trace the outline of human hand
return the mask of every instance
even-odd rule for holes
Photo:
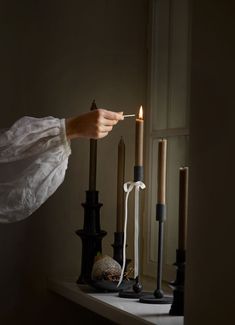
[[[82,137],[95,139],[99,139],[104,137],[108,135],[108,134],[119,121],[124,119],[123,112],[115,112],[103,109],[96,109],[89,112],[79,116],[66,119],[66,133],[68,138],[71,139]]]

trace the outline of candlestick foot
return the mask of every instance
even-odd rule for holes
[[[146,295],[143,295],[141,296],[139,301],[142,303],[153,304],[171,304],[173,300],[173,297],[170,295],[164,295],[161,297],[156,298],[154,294],[150,294]]]
[[[173,316],[183,316],[184,314],[184,288],[179,286],[177,286],[174,291],[173,294],[173,301],[169,314]]]
[[[133,286],[133,291],[136,293],[140,293],[142,291],[143,287],[144,286],[140,283],[139,278],[137,275],[136,280],[136,281],[134,285]]]
[[[133,291],[120,291],[119,293],[119,297],[123,298],[134,299],[139,299],[144,293],[145,292],[141,292],[137,293]]]
[[[119,292],[119,297],[126,298],[135,298],[137,299],[141,297],[144,293],[143,291],[142,293],[143,287],[139,279],[139,276],[137,276],[135,280],[135,282],[132,288],[134,290],[132,291],[123,291]]]
[[[159,289],[156,289],[154,292],[154,297],[158,299],[160,299],[164,297],[164,295],[163,290]]]

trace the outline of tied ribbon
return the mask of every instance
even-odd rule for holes
[[[128,201],[129,195],[135,187],[135,199],[134,230],[134,278],[135,276],[135,279],[139,272],[139,191],[140,189],[144,189],[146,187],[144,183],[140,181],[134,182],[129,181],[129,182],[124,183],[123,187],[125,192],[126,192],[125,203],[125,208],[124,229],[123,250],[123,263],[120,278],[117,286],[118,288],[123,279],[124,272],[126,264],[126,243],[127,231],[128,211]]]

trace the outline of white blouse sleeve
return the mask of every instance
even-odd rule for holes
[[[63,181],[68,163],[68,158],[71,152],[70,143],[67,139],[65,127],[65,120],[52,117],[39,118],[27,117],[23,117],[17,121],[10,129],[0,131],[0,221],[5,223],[19,221],[29,216],[45,202],[48,197],[52,195]]]

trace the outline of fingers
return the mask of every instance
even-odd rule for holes
[[[115,112],[103,109],[99,109],[97,110],[100,115],[100,117],[102,117],[108,120],[114,120],[119,121],[124,119],[123,114],[123,112]]]
[[[66,133],[68,138],[71,139],[83,137],[88,138],[98,139],[102,138],[106,136],[111,132],[113,128],[119,121],[123,120],[123,112],[115,112],[103,109],[98,109],[90,111],[91,112],[75,117],[66,119]]]
[[[109,134],[109,132],[100,132],[95,139],[99,139],[103,138]]]
[[[111,130],[112,132],[113,126],[114,126],[120,121],[124,119],[123,114],[123,112],[115,112],[103,109],[98,109],[96,110],[97,116],[97,128],[96,137],[94,138],[98,139],[102,138],[108,135]]]
[[[109,134],[108,133],[112,131],[113,127],[114,126],[109,126],[103,125],[99,124],[101,125],[97,125],[97,126],[94,133],[93,138],[95,139],[99,139],[104,137]]]
[[[107,126],[113,126],[117,124],[118,122],[118,120],[113,120],[102,117],[100,117],[100,119],[98,121],[99,124]]]

